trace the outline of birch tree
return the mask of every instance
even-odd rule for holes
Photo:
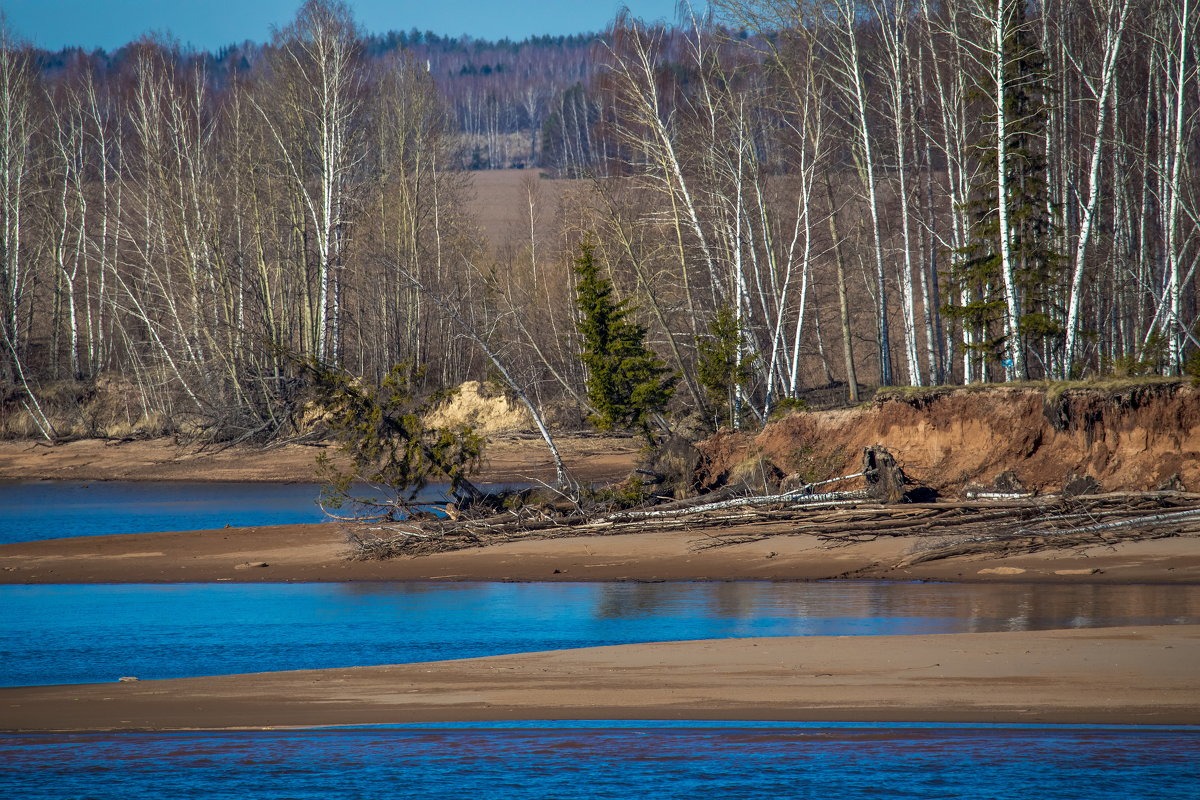
[[[9,385],[24,373],[21,361],[25,345],[22,335],[22,312],[30,279],[29,266],[26,262],[23,225],[28,214],[33,190],[31,183],[34,135],[39,126],[34,109],[34,74],[28,49],[17,40],[4,18],[0,15],[0,292],[0,330],[4,338],[3,373],[0,377]]]
[[[875,134],[871,128],[868,110],[867,87],[859,44],[860,7],[857,0],[833,0],[823,11],[832,30],[827,40],[832,67],[838,76],[836,85],[846,98],[850,125],[852,127],[855,159],[870,215],[872,243],[871,255],[874,268],[874,298],[877,310],[876,332],[879,357],[879,382],[886,386],[894,383],[890,348],[888,290],[884,263],[883,224],[877,180],[877,163]]]
[[[301,207],[312,241],[312,270],[316,288],[309,343],[318,360],[336,365],[342,354],[342,282],[357,170],[362,160],[361,121],[363,80],[360,35],[348,6],[339,0],[306,0],[292,24],[277,33],[271,58],[272,78],[263,89],[267,96],[255,102],[275,145],[280,169]]]
[[[1084,82],[1095,99],[1095,128],[1091,143],[1085,198],[1080,213],[1080,224],[1072,261],[1072,273],[1065,328],[1065,338],[1061,376],[1066,379],[1071,377],[1075,363],[1087,252],[1100,194],[1102,152],[1113,88],[1116,80],[1116,69],[1130,8],[1129,0],[1092,0],[1087,6],[1100,20],[1099,28],[1102,32],[1101,67],[1099,76],[1082,75]]]

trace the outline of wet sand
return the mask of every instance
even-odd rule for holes
[[[405,557],[382,561],[351,561],[343,527],[336,522],[187,532],[129,534],[34,541],[0,546],[0,583],[109,583],[469,580],[535,581],[794,580],[853,579],[1121,583],[1200,583],[1200,539],[1194,536],[1041,552],[1004,558],[958,558],[896,568],[918,543],[904,536],[842,546],[831,546],[810,535],[790,535],[776,524],[774,535],[757,542],[703,549],[708,539],[702,532],[678,531],[530,540],[417,557]]]
[[[629,645],[394,666],[268,673],[125,683],[0,689],[0,729],[11,731],[68,731],[214,729],[494,720],[575,719],[636,719],[1129,724],[1200,724],[1200,625],[1058,631],[910,636],[764,638]]]

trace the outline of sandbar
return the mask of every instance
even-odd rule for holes
[[[627,645],[401,665],[265,673],[137,682],[0,689],[0,729],[8,731],[208,730],[498,720],[739,720],[1200,725],[1200,625],[1182,625],[1020,632],[895,636],[753,638]]]
[[[818,580],[846,579],[1085,583],[1200,583],[1200,538],[1194,535],[1043,551],[1005,557],[963,557],[897,567],[924,540],[907,537],[880,537],[874,541],[832,546],[811,535],[789,534],[785,526],[767,526],[767,537],[751,543],[707,547],[712,537],[703,531],[655,530],[640,533],[536,538],[448,552],[375,561],[352,561],[344,527],[338,522],[193,531],[77,537],[0,545],[0,584],[356,581],[471,580],[525,581]]]

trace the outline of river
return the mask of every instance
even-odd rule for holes
[[[25,798],[311,798],[392,795],[432,798],[778,797],[851,798],[1192,798],[1200,796],[1200,729],[1125,727],[560,721],[287,731],[0,735],[0,795]],[[1200,586],[714,582],[710,583],[518,584],[486,583],[0,586],[0,685],[115,681],[120,676],[151,678],[419,661],[632,642],[751,636],[918,634],[1200,622]],[[0,540],[18,541],[56,536],[316,521],[313,486],[210,484],[34,484],[0,486]]]

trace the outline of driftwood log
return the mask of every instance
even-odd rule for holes
[[[913,553],[897,566],[908,566],[956,556],[1003,555],[1200,533],[1200,495],[1177,492],[1117,493],[1071,498],[1053,495],[1019,500],[993,501],[980,500],[882,506],[859,491],[807,495],[725,499],[720,502],[616,513],[598,517],[583,514],[561,517],[513,512],[478,520],[424,520],[353,528],[350,538],[353,559],[376,559],[447,551],[517,540],[620,534],[654,530],[676,530],[701,534],[692,547],[697,550],[754,542],[781,535],[813,535],[831,548],[888,537],[907,537],[913,540]]]

